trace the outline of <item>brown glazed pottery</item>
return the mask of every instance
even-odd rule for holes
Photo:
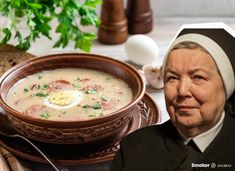
[[[115,154],[120,147],[118,142],[113,143],[115,144],[110,144],[104,147],[103,146],[84,148],[76,144],[51,144],[42,142],[38,142],[32,141],[38,144],[36,145],[44,151],[46,151],[49,156],[51,156],[62,165],[75,166],[83,165],[88,164],[94,164],[106,162],[112,160]],[[141,101],[137,105],[137,107],[130,122],[125,136],[129,134],[138,129],[158,123],[161,120],[160,109],[148,93],[145,94]],[[11,138],[0,138],[0,145],[7,149],[10,152],[16,156],[32,161],[47,164],[47,162],[35,149],[30,146],[24,141],[21,139],[15,139],[13,142]]]
[[[101,24],[98,31],[98,39],[101,43],[108,44],[119,44],[125,42],[128,36],[127,20],[125,14],[124,6],[123,4],[123,0],[104,0],[102,5],[101,12]]]
[[[12,125],[18,133],[31,139],[43,142],[58,144],[69,144],[92,145],[101,143],[103,144],[118,141],[126,132],[129,123],[132,118],[133,111],[138,103],[143,98],[145,91],[145,85],[137,70],[125,63],[109,57],[94,54],[72,53],[65,54],[58,54],[45,56],[32,59],[21,63],[8,70],[0,79],[0,106],[6,113]],[[133,100],[128,105],[121,109],[108,115],[84,121],[54,121],[39,119],[28,117],[22,113],[16,111],[9,107],[5,101],[8,91],[17,81],[29,75],[45,70],[49,70],[59,68],[65,68],[68,67],[87,68],[106,72],[124,80],[132,88],[133,94]]]
[[[151,31],[153,27],[153,16],[151,8],[150,1],[148,0],[128,0],[127,5],[126,13],[128,21],[128,30],[130,34],[143,34],[147,33]]]

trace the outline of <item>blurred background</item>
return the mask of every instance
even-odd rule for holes
[[[151,0],[152,6],[154,11],[155,17],[171,17],[175,16],[194,17],[234,17],[235,15],[235,1],[231,0],[196,0],[198,1],[192,0],[176,0],[178,1],[172,0]]]
[[[178,29],[182,24],[200,23],[211,22],[223,22],[234,29],[235,29],[235,1],[233,0],[196,0],[198,1],[192,0],[150,0],[151,6],[154,16],[153,18],[154,22],[154,26],[153,30],[149,33],[147,35],[151,36],[158,44],[160,47],[160,52],[161,52],[160,56],[163,56],[166,48],[169,43]],[[126,6],[127,1],[128,0],[124,0]]]

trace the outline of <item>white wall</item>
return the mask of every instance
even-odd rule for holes
[[[216,16],[225,17],[229,17],[234,16],[235,18],[235,0],[150,0],[152,9],[153,9],[154,13],[155,16],[159,16],[163,17],[176,16],[205,17],[218,17]],[[128,0],[124,0],[125,3]]]

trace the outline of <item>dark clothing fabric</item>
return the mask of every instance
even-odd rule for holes
[[[230,98],[226,101],[225,107],[225,111],[234,117],[235,117],[235,91],[234,91]]]
[[[188,147],[192,147],[190,148],[193,149],[193,150],[198,152],[201,153],[201,151],[194,141],[191,139],[187,144]]]
[[[165,171],[198,170],[209,170],[216,171],[214,170],[226,171],[235,170],[235,118],[227,114],[225,114],[224,124],[222,128],[219,133],[212,142],[203,153],[198,154],[194,155],[189,154],[188,149],[181,140],[180,136],[175,128],[170,121],[168,121],[160,125],[151,126],[138,130],[124,138],[121,142],[121,146],[120,150],[116,154],[115,158],[111,164],[111,171]],[[216,168],[210,168],[215,166],[211,163],[216,163]],[[194,156],[194,158],[190,157]]]

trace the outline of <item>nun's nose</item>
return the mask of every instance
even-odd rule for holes
[[[191,96],[191,80],[188,78],[181,78],[179,83],[178,90],[178,94],[180,97],[184,97]]]

